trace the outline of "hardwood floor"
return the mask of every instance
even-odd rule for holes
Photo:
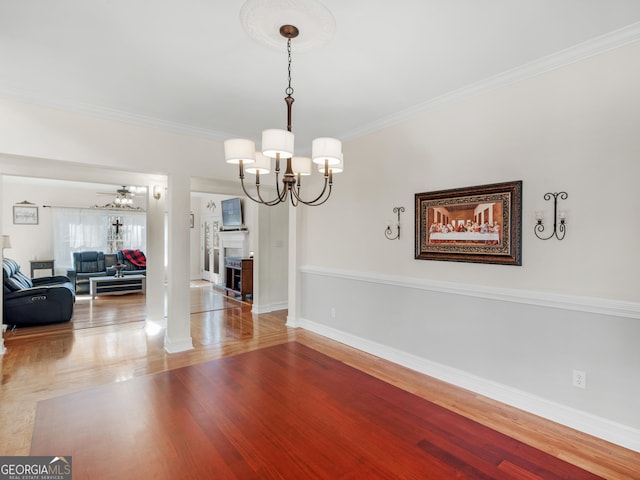
[[[360,371],[295,341],[98,388],[39,402],[31,450],[32,456],[63,452],[73,458],[73,473],[79,477],[109,479],[134,478],[173,479],[177,478],[276,479],[317,479],[360,478],[369,480],[394,478],[442,480],[458,479],[484,479],[597,480],[601,478]]]
[[[390,363],[303,330],[285,327],[286,312],[252,315],[249,305],[226,299],[205,286],[193,285],[191,325],[195,349],[170,356],[163,349],[163,326],[144,325],[144,301],[140,295],[106,297],[76,308],[76,316],[87,315],[93,319],[95,326],[84,328],[53,329],[27,335],[16,332],[5,332],[6,355],[0,356],[2,364],[2,378],[0,408],[0,455],[29,455],[37,402],[103,385],[121,382],[134,378],[196,364],[210,360],[295,341],[400,388],[408,391],[602,477],[612,479],[639,479],[640,454],[604,442]],[[101,325],[96,319],[103,315],[107,324],[109,301],[117,298],[130,321],[125,323]]]

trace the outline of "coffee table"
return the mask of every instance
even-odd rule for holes
[[[91,298],[95,299],[96,295],[116,295],[141,292],[139,293],[146,294],[146,276],[137,274],[135,275],[126,275],[122,277],[109,276],[93,277],[89,277]]]

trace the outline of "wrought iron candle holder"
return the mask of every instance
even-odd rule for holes
[[[545,229],[543,222],[543,213],[540,211],[536,212],[536,224],[534,227],[534,234],[540,239],[547,240],[555,236],[558,240],[562,240],[566,233],[566,216],[564,211],[558,211],[558,198],[565,201],[569,195],[565,192],[560,192],[552,193],[548,192],[544,196],[545,201],[549,201],[552,197],[554,202],[553,212],[554,216],[553,225],[553,231],[547,236],[542,236]]]
[[[400,238],[400,213],[405,211],[405,208],[401,206],[402,207],[394,207],[393,212],[397,214],[397,220],[395,237],[391,225],[388,225],[385,231],[385,235],[387,239],[392,240],[396,240]]]

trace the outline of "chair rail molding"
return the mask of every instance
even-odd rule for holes
[[[437,292],[469,296],[532,305],[636,319],[640,320],[640,303],[620,300],[552,293],[521,289],[517,289],[431,280],[405,276],[399,276],[376,273],[344,270],[307,265],[303,265],[299,269],[301,273],[326,276],[343,279]]]

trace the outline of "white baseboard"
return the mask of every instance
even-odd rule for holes
[[[277,302],[270,304],[262,305],[258,305],[254,303],[252,309],[252,313],[259,314],[264,313],[268,313],[273,311],[284,310],[288,308],[288,302],[284,301],[285,302]]]
[[[192,338],[190,337],[176,341],[171,341],[165,337],[164,346],[165,351],[170,354],[177,353],[194,349]]]
[[[2,327],[0,335],[0,355],[2,355],[6,353],[6,348],[4,344],[4,340],[2,336],[3,333],[7,330],[7,326],[6,324],[2,324]],[[1,319],[1,315],[0,317]]]
[[[588,434],[635,451],[640,453],[640,430],[635,429],[531,394],[487,379],[392,348],[303,318],[296,318],[289,326],[300,327],[421,373],[471,391]]]
[[[287,317],[286,325],[287,327],[296,328],[300,326],[296,317],[290,314]]]

